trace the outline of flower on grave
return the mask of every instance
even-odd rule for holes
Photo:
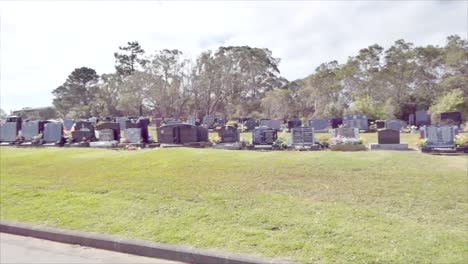
[[[416,145],[420,148],[422,148],[426,146],[427,144],[427,138],[425,138],[419,137],[416,141]]]
[[[454,140],[455,146],[456,144],[459,148],[460,147],[468,145],[468,140],[466,136],[464,135],[459,134],[455,136]]]
[[[332,137],[330,140],[330,145],[356,145],[363,144],[363,140],[361,139],[349,138],[341,136],[335,136],[337,137]]]

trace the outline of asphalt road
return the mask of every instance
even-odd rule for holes
[[[89,263],[143,263],[166,264],[182,264],[178,262],[138,256],[104,250],[54,242],[50,241],[27,237],[12,235],[4,233],[0,233],[0,263]]]

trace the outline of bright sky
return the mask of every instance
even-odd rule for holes
[[[84,66],[93,68],[100,74],[114,72],[113,53],[128,41],[138,41],[147,52],[168,48],[176,48],[191,56],[195,56],[205,49],[214,49],[222,45],[245,45],[269,48],[275,57],[281,58],[280,69],[283,76],[290,80],[304,77],[312,73],[320,63],[333,60],[343,63],[348,56],[355,55],[359,49],[377,43],[387,48],[396,40],[401,38],[419,45],[443,45],[447,36],[455,33],[467,38],[468,1],[334,1],[297,1],[293,2],[269,1],[175,2],[154,1],[132,2],[89,1],[41,2],[0,2],[0,107],[8,112],[15,109],[53,105],[51,91],[63,83],[68,75],[76,68]]]

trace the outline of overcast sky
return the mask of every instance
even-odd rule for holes
[[[280,69],[283,76],[290,80],[306,77],[322,62],[337,60],[341,63],[364,47],[377,43],[387,48],[396,40],[401,38],[419,45],[444,45],[447,36],[455,33],[467,38],[468,8],[467,1],[385,1],[302,1],[292,2],[270,1],[242,2],[236,1],[214,2],[177,2],[151,1],[137,2],[111,1],[91,2],[84,1],[72,2],[0,2],[0,60],[1,74],[0,82],[1,108],[7,111],[24,107],[48,106],[52,104],[51,91],[63,83],[68,75],[76,68],[83,66],[94,68],[99,74],[112,72],[114,68],[113,53],[128,41],[138,40],[147,53],[166,48],[181,50],[185,53],[194,56],[206,49],[214,49],[222,45],[245,45],[269,48],[275,57],[281,58]]]

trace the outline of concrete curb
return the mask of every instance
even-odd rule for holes
[[[0,221],[0,232],[43,239],[62,243],[73,244],[107,250],[130,254],[196,264],[282,264],[293,263],[282,260],[277,260],[265,259],[249,256],[233,254],[208,250],[201,250],[188,247],[158,243],[140,240],[125,239],[114,236],[96,234],[78,231],[66,230],[42,226],[37,226],[21,223]]]

